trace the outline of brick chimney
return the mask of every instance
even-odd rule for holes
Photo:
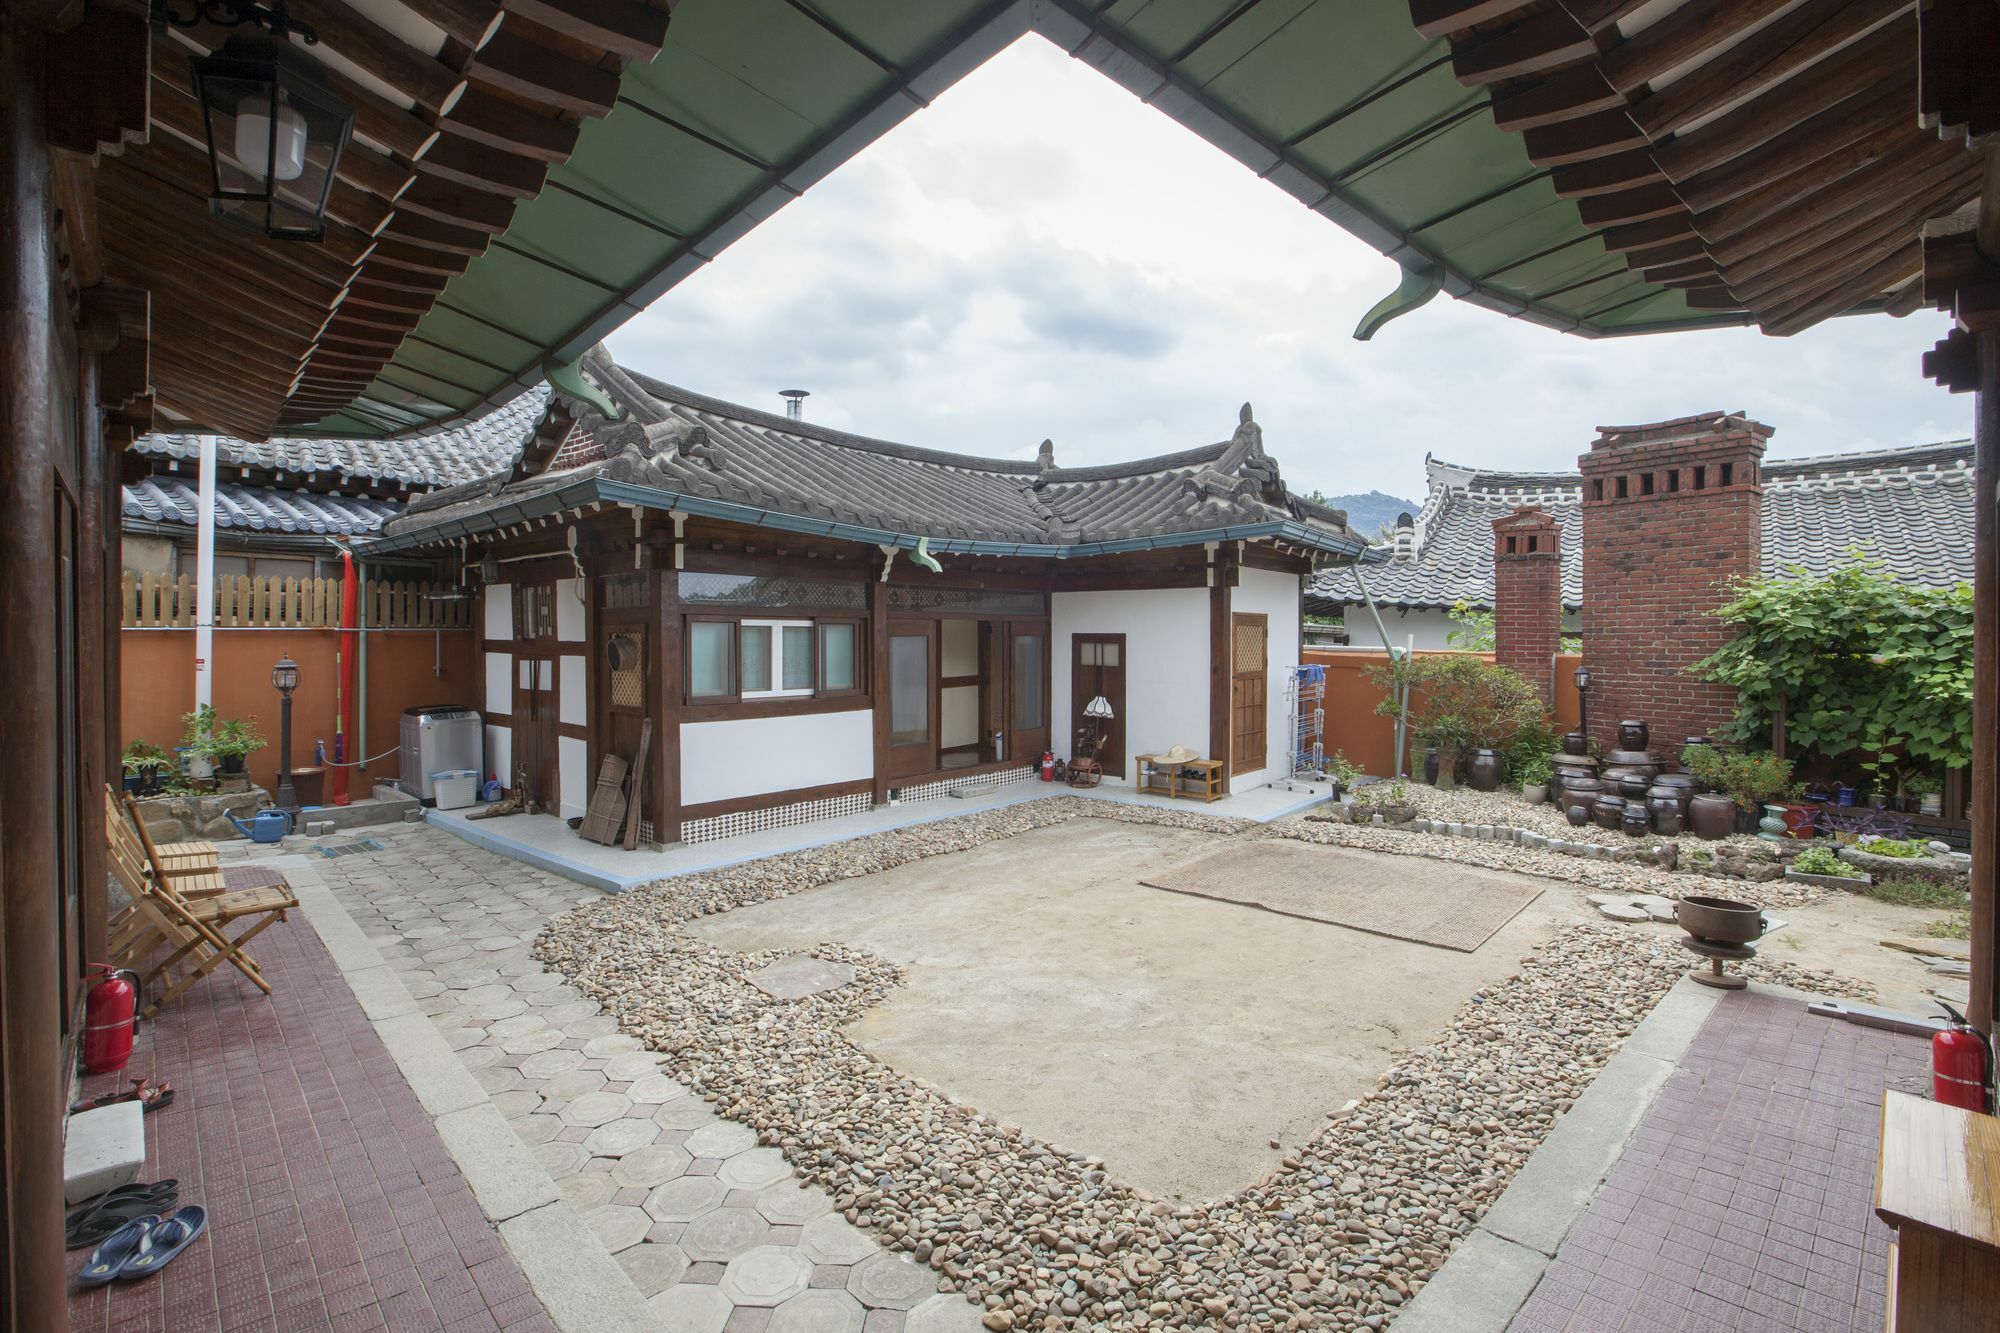
[[[1636,717],[1649,723],[1653,749],[1672,757],[1688,735],[1713,734],[1735,714],[1735,690],[1695,680],[1685,669],[1724,644],[1731,634],[1711,613],[1729,599],[1730,584],[1760,571],[1761,459],[1772,428],[1735,413],[1713,413],[1649,425],[1599,428],[1599,437],[1578,461],[1582,474],[1582,636],[1586,663],[1594,672],[1588,707],[1592,736],[1613,749],[1619,720]]]
[[[1494,595],[1495,654],[1497,663],[1515,670],[1536,684],[1544,700],[1554,708],[1554,656],[1560,647],[1561,603],[1561,525],[1540,507],[1529,505],[1493,521],[1495,590]]]

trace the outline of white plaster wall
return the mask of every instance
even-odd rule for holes
[[[1209,709],[1208,676],[1209,591],[1205,588],[1053,593],[1051,601],[1052,673],[1052,743],[1058,755],[1067,758],[1075,747],[1075,722],[1071,715],[1073,639],[1076,634],[1125,634],[1126,641],[1125,771],[1105,779],[1130,784],[1133,755],[1162,752],[1179,743],[1206,755],[1208,749]]]
[[[786,717],[760,718],[688,724],[681,727],[681,800],[684,806],[873,778],[873,711],[866,709]]]
[[[583,599],[585,587],[583,580],[575,578],[557,580],[554,589],[557,638],[562,641],[581,642],[585,640],[585,609]]]
[[[482,591],[485,638],[506,640],[513,638],[511,584],[487,584]]]
[[[1288,693],[1291,670],[1300,660],[1303,605],[1300,580],[1295,574],[1245,567],[1240,570],[1239,584],[1231,592],[1231,613],[1262,614],[1268,618],[1267,665],[1266,765],[1260,769],[1242,772],[1232,776],[1232,790],[1242,791],[1289,775],[1291,715]]]
[[[1402,649],[1413,635],[1415,649],[1441,651],[1456,648],[1448,636],[1460,627],[1443,608],[1420,608],[1404,610],[1382,606],[1382,618],[1393,645]],[[1379,652],[1382,646],[1373,620],[1364,604],[1352,604],[1344,609],[1344,620],[1350,640],[1349,648]],[[1579,614],[1566,612],[1561,619],[1562,633],[1569,635],[1580,635]]]
[[[485,776],[498,777],[503,787],[510,788],[514,785],[511,750],[512,728],[504,726],[486,726],[485,731],[485,752],[488,772]]]
[[[488,652],[485,656],[485,688],[484,711],[490,714],[511,715],[513,700],[514,682],[512,653]]]
[[[565,655],[560,658],[559,670],[558,717],[561,723],[580,726],[588,726],[588,675],[586,658],[580,655]]]
[[[575,737],[558,737],[558,773],[560,816],[565,819],[586,814],[589,787],[588,760],[588,747],[586,742]]]

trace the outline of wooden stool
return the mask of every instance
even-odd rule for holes
[[[1174,766],[1172,795],[1201,799],[1206,804],[1225,796],[1226,773],[1224,761],[1219,759],[1197,759],[1183,762]]]

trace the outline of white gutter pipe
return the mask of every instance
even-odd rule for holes
[[[196,708],[212,704],[212,688],[214,671],[213,630],[215,599],[215,572],[216,435],[201,434],[198,447],[197,579],[197,595],[194,676]]]

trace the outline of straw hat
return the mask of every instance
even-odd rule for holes
[[[1160,756],[1160,760],[1165,763],[1186,763],[1200,758],[1199,753],[1187,747],[1180,745],[1176,745]]]

